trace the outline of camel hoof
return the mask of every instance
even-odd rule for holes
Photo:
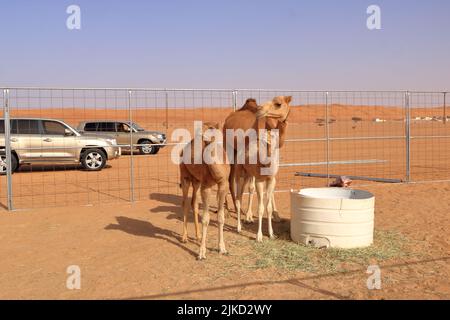
[[[206,259],[206,249],[200,248],[200,251],[197,259],[199,260],[203,260]]]
[[[226,249],[224,247],[223,249],[219,249],[219,254],[224,255],[228,255],[228,253]]]
[[[182,243],[187,243],[188,239],[187,240],[187,236],[183,236],[181,240]]]
[[[278,223],[282,221],[282,220],[279,215],[278,211],[273,211],[272,214],[272,219],[273,221]]]
[[[242,227],[239,223],[237,227],[237,232],[240,233],[241,233],[242,229]]]
[[[262,233],[258,233],[257,236],[256,241],[261,243],[263,241],[263,237]]]
[[[247,224],[253,224],[254,222],[254,220],[252,219],[247,219],[243,221]]]
[[[274,240],[278,238],[273,234],[272,234],[268,237],[272,240]]]

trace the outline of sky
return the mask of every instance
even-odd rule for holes
[[[415,0],[317,0],[313,1],[285,0],[276,1],[254,0],[212,0],[156,1],[70,0],[13,1],[0,0],[0,86],[88,87],[211,88],[237,89],[247,88],[309,90],[428,90],[444,91],[450,89],[450,0],[419,1]],[[69,30],[66,26],[67,6],[77,4],[81,10],[81,30]],[[381,10],[381,30],[369,30],[366,25],[368,5],[377,4]]]

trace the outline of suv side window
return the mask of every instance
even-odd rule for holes
[[[92,122],[90,123],[86,123],[84,127],[84,131],[97,131],[97,123]]]
[[[11,133],[14,134],[41,134],[39,127],[39,121],[37,120],[15,119],[17,120],[11,120]],[[4,119],[0,120],[0,134],[4,134],[5,132]]]
[[[128,133],[130,132],[130,128],[128,124],[124,123],[122,123],[118,122],[117,124],[116,122],[117,128],[117,132],[123,132]]]
[[[37,135],[41,134],[39,127],[39,121],[37,120],[20,119],[12,120],[11,133],[18,134]]]
[[[97,131],[108,132],[115,132],[115,123],[113,122],[102,122],[100,123],[99,123]]]
[[[44,133],[48,135],[60,135],[64,136],[66,127],[62,124],[58,122],[54,121],[48,121],[44,120],[42,122],[44,130]]]

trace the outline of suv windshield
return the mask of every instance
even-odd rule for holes
[[[145,129],[144,129],[137,124],[136,123],[132,123],[132,127],[137,131],[145,131]]]

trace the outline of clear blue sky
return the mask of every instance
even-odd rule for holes
[[[150,1],[75,0],[20,1],[0,0],[0,86],[50,86],[230,88],[337,89],[412,89],[435,90],[450,89],[450,0],[419,1],[415,0],[347,0],[343,1],[329,0],[302,1],[296,0],[266,1],[257,0],[221,1],[210,0]],[[371,4],[378,4],[382,11],[382,31],[369,31],[366,27],[366,8]],[[66,28],[66,7],[74,3],[81,7],[81,31],[71,31]]]

